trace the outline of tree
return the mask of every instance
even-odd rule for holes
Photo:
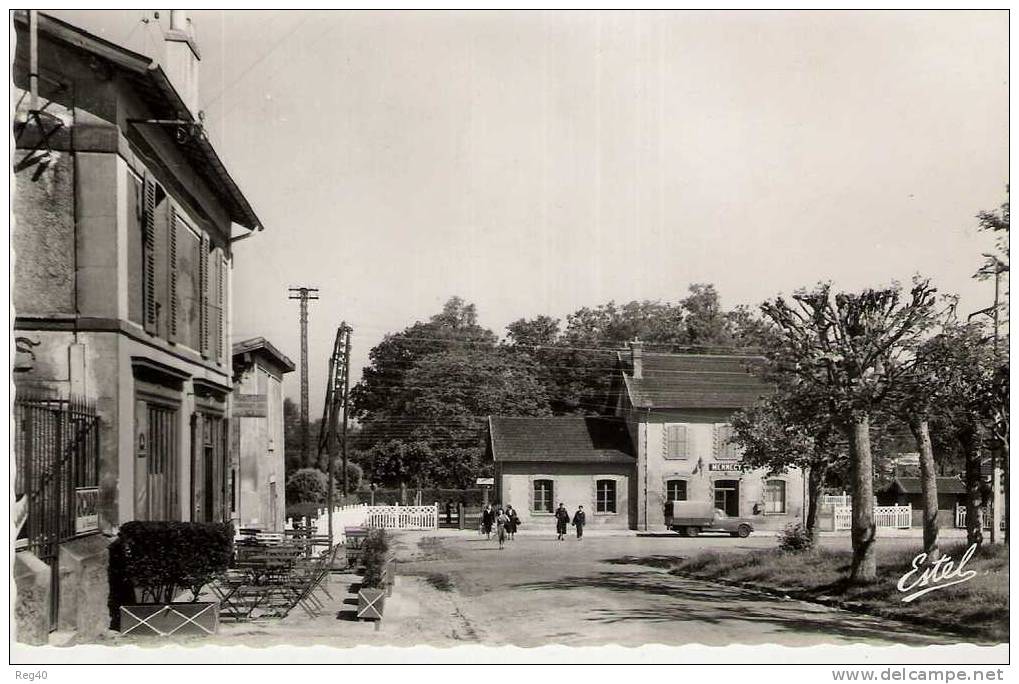
[[[972,353],[983,346],[981,340],[973,340],[966,330],[952,323],[942,323],[942,331],[919,344],[913,357],[905,359],[904,373],[889,402],[889,410],[907,425],[914,439],[918,453],[923,507],[923,529],[924,549],[929,560],[936,560],[939,555],[937,541],[939,529],[938,516],[937,469],[931,433],[931,423],[950,424],[971,421],[965,416],[956,414],[970,409],[958,403],[968,391],[967,386],[975,380]],[[976,349],[968,349],[966,345],[976,342]]]
[[[515,321],[508,326],[507,345],[518,353],[527,355],[545,371],[541,374],[553,413],[557,415],[601,413],[604,409],[613,378],[618,374],[617,353],[635,338],[645,342],[648,351],[673,352],[730,352],[759,349],[765,340],[766,325],[745,306],[725,312],[715,287],[709,284],[690,285],[688,296],[675,303],[645,300],[618,304],[613,301],[594,307],[583,307],[568,315],[562,328],[559,320],[545,316]]]
[[[878,289],[867,289],[860,293],[832,293],[830,284],[822,284],[811,290],[800,290],[792,298],[792,304],[780,296],[761,305],[762,312],[775,326],[776,343],[771,351],[770,372],[780,377],[807,400],[815,402],[831,415],[848,442],[851,469],[853,506],[852,523],[853,557],[850,574],[850,581],[859,583],[876,581],[875,528],[873,513],[873,458],[870,439],[871,418],[900,380],[903,366],[899,361],[914,348],[929,325],[934,305],[934,290],[926,280],[917,280],[905,299],[899,285]]]
[[[301,503],[323,503],[327,500],[328,488],[328,479],[326,474],[316,468],[302,468],[290,475],[286,482],[286,499],[288,504]]]
[[[425,323],[418,322],[400,332],[388,335],[369,352],[369,366],[364,368],[362,379],[350,391],[352,415],[360,419],[375,414],[403,414],[407,398],[405,376],[419,361],[432,354],[473,348],[494,350],[497,340],[494,333],[477,325],[475,308],[473,304],[466,304],[458,297],[452,297],[444,306],[442,312],[433,316]]]
[[[432,468],[434,455],[429,446],[423,442],[407,441],[400,439],[392,439],[385,442],[378,442],[366,450],[355,453],[354,457],[366,474],[370,484],[385,487],[404,487],[420,478]]]
[[[283,404],[284,436],[284,451],[285,471],[289,474],[303,468],[314,468],[318,466],[317,451],[317,443],[313,443],[309,454],[310,462],[305,462],[303,449],[304,433],[301,427],[300,413],[298,405],[291,399],[285,398]],[[309,430],[313,440],[318,436],[321,418],[310,422]]]
[[[357,439],[357,449],[375,458],[379,466],[370,471],[374,476],[422,485],[429,482],[459,486],[469,486],[479,474],[484,446],[483,436],[488,415],[545,415],[549,414],[546,386],[540,376],[543,371],[533,359],[498,345],[496,335],[477,325],[475,307],[455,297],[427,323],[417,323],[400,333],[388,336],[370,352],[371,364],[352,394],[361,429]],[[416,471],[407,470],[411,453]]]
[[[731,423],[734,433],[731,441],[741,447],[743,469],[750,470],[763,468],[772,473],[781,473],[792,467],[806,471],[808,478],[808,507],[805,524],[807,531],[812,534],[816,525],[818,506],[829,470],[844,468],[848,461],[846,450],[834,423],[826,413],[816,411],[817,405],[807,397],[799,396],[793,391],[779,391],[753,407],[743,409],[732,416]]]

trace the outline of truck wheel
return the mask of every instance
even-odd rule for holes
[[[700,532],[700,528],[695,526],[686,528],[686,533],[688,537],[697,537]]]
[[[750,535],[751,531],[750,527],[747,525],[740,525],[738,528],[736,533],[739,538],[746,538]]]
[[[687,536],[687,532],[685,527],[676,527],[670,528],[675,532],[681,536]]]

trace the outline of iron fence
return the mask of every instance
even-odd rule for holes
[[[98,418],[94,402],[82,398],[60,399],[36,396],[19,392],[15,400],[15,450],[16,464],[15,497],[26,514],[18,536],[18,548],[27,548],[51,567],[51,628],[55,628],[58,611],[59,573],[57,562],[60,543],[98,530],[98,475],[99,443]]]

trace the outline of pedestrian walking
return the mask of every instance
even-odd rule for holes
[[[445,513],[447,527],[452,525],[452,501],[447,499],[445,503]]]
[[[499,545],[499,549],[502,550],[504,546],[507,535],[507,527],[510,523],[510,519],[505,512],[500,509],[497,510],[495,519],[497,532],[497,537]]]
[[[558,508],[555,513],[557,533],[557,539],[561,541],[567,532],[567,526],[571,520],[568,512],[563,503],[560,503]]]
[[[493,525],[495,521],[495,513],[490,504],[486,504],[481,517],[481,525],[483,533],[485,534],[487,539],[490,539]]]
[[[586,523],[586,515],[583,509],[583,506],[579,506],[573,517],[572,523],[576,530],[577,538],[578,540],[582,539],[584,526]]]
[[[507,531],[510,540],[514,539],[514,536],[520,524],[520,520],[517,513],[511,505],[507,505],[506,514],[509,520],[507,527]]]

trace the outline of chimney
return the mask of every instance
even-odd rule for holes
[[[637,379],[642,379],[643,342],[635,338],[630,344],[632,367],[632,378]]]
[[[196,120],[198,116],[199,72],[200,53],[194,35],[191,22],[186,10],[170,10],[170,28],[165,37],[166,58],[164,67],[169,79]]]

